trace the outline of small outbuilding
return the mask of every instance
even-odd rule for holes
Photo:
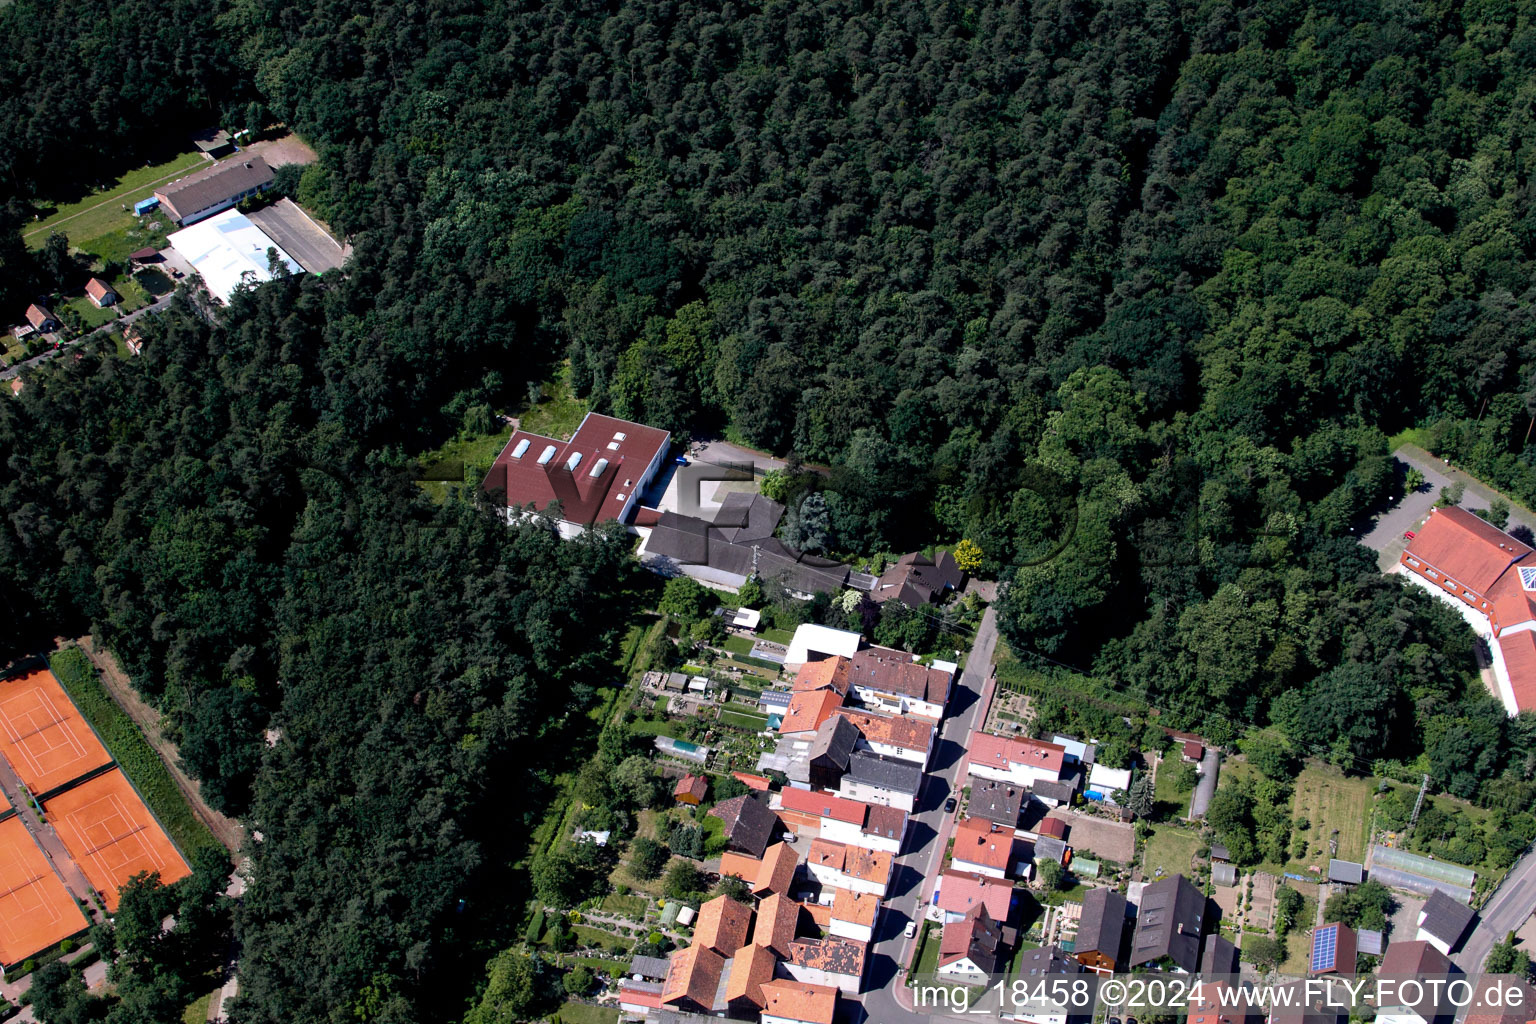
[[[119,302],[119,297],[108,283],[97,277],[91,277],[85,287],[85,292],[90,301],[99,308],[103,308]]]

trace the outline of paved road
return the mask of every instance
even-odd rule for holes
[[[1464,483],[1465,491],[1460,506],[1469,510],[1476,508],[1486,509],[1499,493],[1417,446],[1405,445],[1394,451],[1394,457],[1424,473],[1426,484],[1420,491],[1406,495],[1378,515],[1373,525],[1361,534],[1361,542],[1378,552],[1378,564],[1384,570],[1395,564],[1405,546],[1404,533],[1417,528],[1429,514],[1439,497],[1440,489],[1454,482]],[[1522,526],[1536,535],[1536,514],[1511,501],[1510,529]]]
[[[1189,816],[1191,820],[1202,818],[1215,792],[1219,769],[1220,759],[1218,751],[1213,747],[1207,746],[1201,763],[1199,780],[1192,796]]]
[[[1503,940],[1508,933],[1519,929],[1536,908],[1536,851],[1531,851],[1518,861],[1484,906],[1474,929],[1461,950],[1451,958],[1463,970],[1470,973],[1479,969],[1494,944]]]
[[[903,932],[908,920],[921,920],[921,911],[928,903],[954,818],[943,810],[944,801],[964,784],[957,781],[972,732],[976,726],[997,640],[995,613],[990,607],[981,621],[965,669],[950,703],[930,772],[919,796],[918,811],[913,816],[907,851],[896,859],[896,877],[882,915],[866,974],[865,1011],[872,1024],[928,1021],[929,1014],[913,1012],[900,998],[911,999],[905,984],[905,968],[916,939],[905,939]]]
[[[53,358],[90,339],[102,331],[108,331],[131,324],[149,314],[161,312],[168,308],[175,294],[173,290],[160,297],[150,304],[135,311],[124,315],[116,322],[107,324],[90,333],[65,343],[57,350],[51,348],[35,356],[6,368],[0,372],[0,380],[8,380],[18,375],[23,368],[34,366]]]

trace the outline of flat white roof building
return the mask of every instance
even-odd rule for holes
[[[213,296],[226,303],[241,285],[261,283],[271,279],[267,250],[274,249],[293,275],[305,272],[278,244],[239,211],[231,209],[169,235],[168,241],[192,266],[202,278]]]
[[[785,665],[791,669],[796,668],[808,661],[812,654],[850,658],[857,652],[860,641],[860,634],[813,624],[803,624],[797,627],[785,659]]]

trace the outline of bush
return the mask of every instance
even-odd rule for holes
[[[639,837],[632,843],[629,865],[631,873],[638,879],[645,881],[658,877],[670,858],[671,854],[666,845],[648,837]]]
[[[562,981],[563,988],[567,994],[575,996],[585,995],[591,991],[595,983],[595,977],[591,969],[583,965],[578,965],[566,974]]]
[[[663,885],[665,894],[673,899],[684,900],[693,898],[700,894],[703,884],[703,874],[692,864],[683,860],[677,860],[668,868]]]
[[[524,933],[524,939],[529,943],[536,943],[542,935],[544,928],[544,913],[542,909],[538,909],[534,912]]]

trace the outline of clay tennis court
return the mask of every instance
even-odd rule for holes
[[[168,885],[190,874],[188,866],[119,769],[115,768],[45,801],[44,809],[69,853],[92,886],[104,894],[104,904],[110,913],[118,908],[118,889],[134,875],[144,872],[159,872],[161,882]]]
[[[49,670],[41,669],[0,681],[0,752],[24,784],[35,794],[43,794],[110,762],[110,757]]]
[[[7,965],[16,964],[85,928],[88,923],[18,816],[0,822],[0,961]]]

